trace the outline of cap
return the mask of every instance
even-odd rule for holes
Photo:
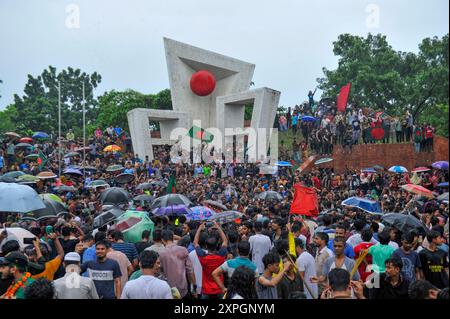
[[[23,254],[17,251],[16,251],[9,253],[5,258],[5,264],[12,264],[24,267],[28,266],[28,258]]]
[[[81,258],[79,254],[75,252],[70,252],[66,254],[64,258],[64,261],[69,261],[80,262],[81,260]]]

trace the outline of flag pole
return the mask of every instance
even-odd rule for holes
[[[85,150],[86,144],[85,146],[86,138],[85,119],[85,86],[83,81],[82,86],[82,90],[83,100],[82,104],[83,108],[83,165],[81,166],[85,166],[86,164],[86,157]],[[85,179],[85,169],[83,169],[83,179]]]
[[[58,80],[58,175],[60,178],[61,174],[61,90],[60,83]]]

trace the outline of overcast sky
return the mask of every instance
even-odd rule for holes
[[[333,70],[337,65],[337,59],[332,52],[332,44],[340,33],[349,33],[364,36],[369,32],[385,34],[395,50],[417,52],[419,44],[424,37],[442,36],[448,32],[448,0],[386,0],[382,1],[346,0],[163,0],[0,0],[0,79],[4,81],[0,86],[0,110],[12,102],[14,92],[22,96],[28,74],[37,75],[50,65],[61,69],[70,66],[90,73],[96,71],[102,75],[102,82],[95,92],[97,96],[111,89],[122,90],[131,89],[146,93],[155,93],[169,87],[163,43],[163,36],[256,64],[254,77],[255,87],[265,86],[281,91],[280,105],[291,106],[306,100],[307,91],[317,86],[316,78],[322,76],[322,66]],[[79,26],[76,16],[79,8]]]

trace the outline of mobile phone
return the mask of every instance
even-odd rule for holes
[[[214,225],[214,223],[212,222],[208,222],[204,225],[208,228],[215,226]]]
[[[28,245],[33,244],[34,240],[35,240],[34,236],[33,238],[24,238],[23,240],[24,244]]]

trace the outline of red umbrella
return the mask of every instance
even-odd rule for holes
[[[33,141],[33,139],[29,137],[22,137],[24,138],[20,138],[19,141],[19,142],[24,143],[32,143]]]
[[[429,171],[432,169],[425,167],[418,167],[414,169],[413,168],[412,172],[416,172],[416,173]]]
[[[430,198],[433,198],[434,196],[433,192],[419,185],[409,184],[407,184],[400,187],[409,192],[422,196]]]

